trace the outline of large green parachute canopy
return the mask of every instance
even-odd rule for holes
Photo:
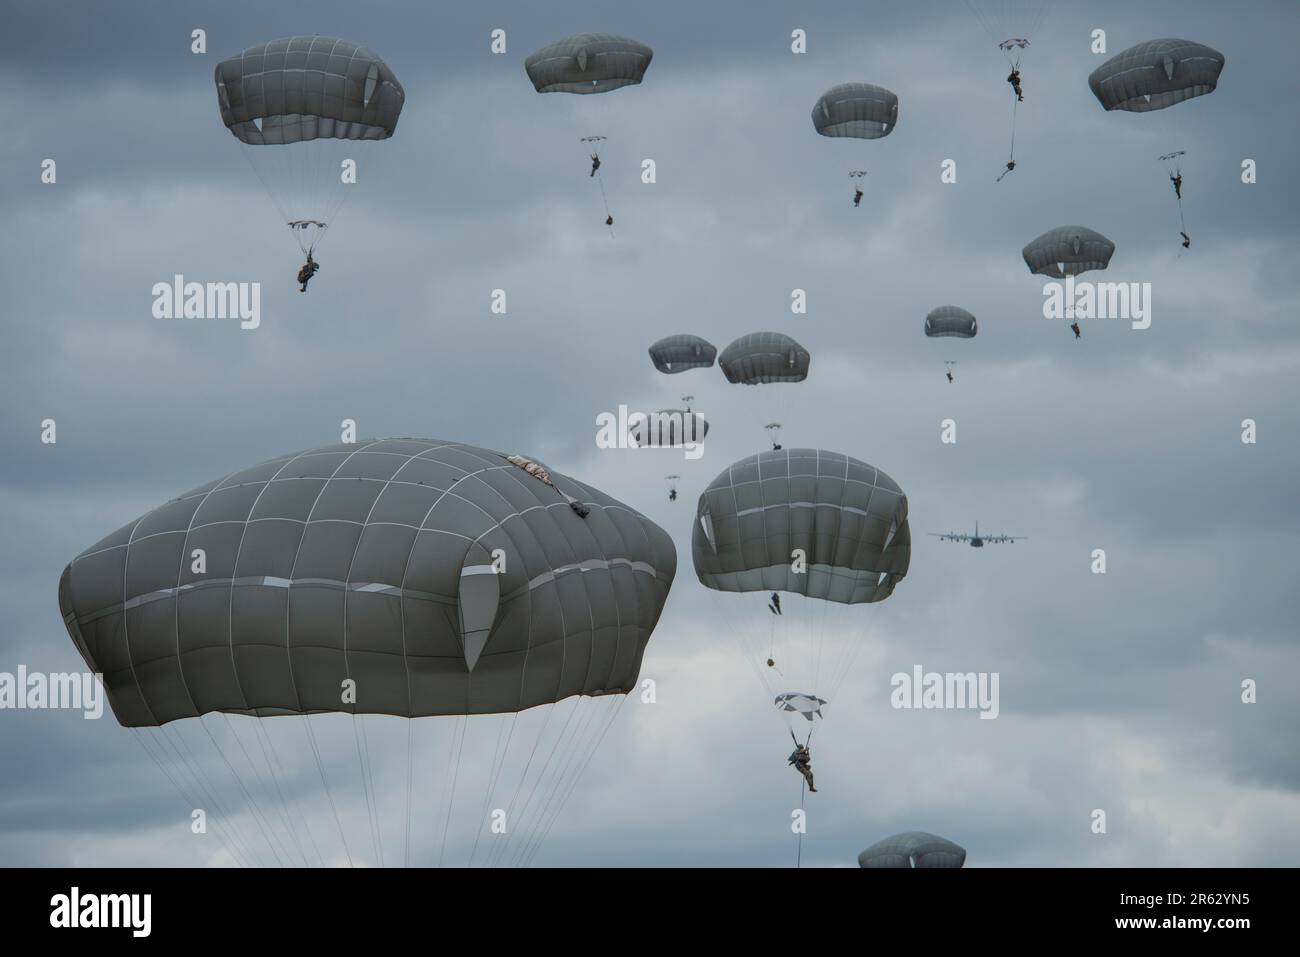
[[[313,253],[353,186],[342,181],[342,163],[349,159],[359,164],[359,183],[371,172],[363,160],[376,143],[392,137],[405,100],[405,92],[390,68],[369,49],[339,38],[301,35],[258,45],[218,64],[214,74],[222,122],[243,145],[247,158],[305,254]]]
[[[631,39],[610,34],[584,33],[568,37],[547,45],[529,56],[525,62],[526,72],[538,93],[561,92],[581,94],[604,93],[641,82],[653,56],[652,48]]]
[[[961,307],[946,305],[937,307],[928,313],[925,320],[925,336],[930,337],[948,337],[971,338],[977,334],[978,327],[975,316]]]
[[[860,868],[961,868],[965,862],[966,850],[958,845],[939,836],[925,832],[905,832],[887,838],[862,851],[857,858]]]
[[[663,409],[636,420],[630,427],[631,439],[637,447],[654,448],[677,448],[685,444],[701,444],[708,435],[709,423],[702,413],[681,409]]]
[[[656,369],[667,374],[679,373],[690,369],[709,367],[713,365],[717,354],[717,348],[703,338],[688,334],[669,335],[657,341],[649,347],[649,354]]]
[[[296,36],[254,46],[216,65],[215,78],[222,121],[235,137],[250,145],[279,145],[323,138],[378,140],[392,136],[405,100],[404,90],[389,67],[369,49],[342,39],[319,36]]]
[[[907,497],[887,474],[847,455],[815,449],[766,451],[740,460],[719,474],[700,496],[691,545],[696,575],[706,587],[725,592],[785,591],[846,604],[886,600],[910,567],[910,535]],[[792,551],[802,549],[807,567],[798,573],[792,565]]]
[[[1192,98],[1213,92],[1225,63],[1223,54],[1205,45],[1185,40],[1167,38],[1140,43],[1116,55],[1091,73],[1087,82],[1104,109],[1143,112],[1164,109]]]
[[[854,82],[837,85],[823,93],[813,108],[812,119],[818,134],[830,137],[850,137],[864,139],[876,139],[889,135],[896,125],[898,114],[898,96],[885,88],[870,84]]]
[[[215,711],[262,716],[324,712],[379,713],[406,717],[514,712],[573,696],[623,694],[634,688],[646,644],[663,608],[677,567],[671,537],[641,514],[588,486],[522,458],[454,442],[404,438],[338,445],[286,455],[201,486],[124,526],[75,558],[63,572],[58,595],[67,630],[90,669],[101,674],[113,712],[123,726],[154,726]],[[356,681],[356,704],[341,701],[345,678]],[[207,567],[195,571],[195,551],[202,549]]]
[[[1022,251],[1023,258],[1032,273],[1047,275],[1058,279],[1092,270],[1106,269],[1115,249],[1115,244],[1100,233],[1082,226],[1060,226],[1044,233],[1027,244]]]
[[[727,346],[718,358],[718,363],[730,383],[752,385],[782,382],[801,382],[808,376],[811,355],[793,338],[777,332],[756,332],[738,338]]]

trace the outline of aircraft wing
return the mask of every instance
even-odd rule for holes
[[[984,536],[984,542],[992,544],[1010,542],[1014,542],[1018,540],[1023,540],[1027,538],[1026,536],[991,535],[993,536]]]
[[[937,537],[944,541],[964,542],[971,540],[969,535],[953,533],[926,533],[934,537]]]

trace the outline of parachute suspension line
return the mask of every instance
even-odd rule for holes
[[[198,721],[228,770],[229,770],[252,813],[253,818],[267,846],[276,860],[277,867],[286,866],[273,839],[274,831],[270,827],[256,799],[245,784],[242,777],[232,764],[204,720],[205,715],[200,715]]]
[[[506,866],[518,868],[525,852],[541,828],[541,821],[556,791],[562,782],[570,760],[577,749],[577,744],[595,712],[595,708],[581,708],[583,714],[575,725],[582,702],[582,696],[577,696],[563,727],[552,743],[546,759],[520,812],[520,826],[513,832],[519,836],[513,847],[507,846],[509,854]],[[560,759],[552,771],[552,764],[558,755]]]
[[[558,704],[552,703],[544,709],[544,714],[541,719],[541,728],[537,731],[520,775],[503,810],[506,824],[506,835],[503,841],[499,836],[486,854],[485,866],[493,866],[494,862],[500,859],[503,846],[509,842],[514,822],[514,810],[541,740],[549,726]],[[521,696],[527,681],[529,663],[533,644],[533,634],[531,624],[520,679],[520,688]],[[519,712],[515,711],[512,718],[511,738],[513,738],[515,722],[519,719]],[[531,591],[527,597],[530,620],[533,611]],[[498,780],[491,784],[490,793],[493,797],[499,782],[499,773]],[[503,752],[502,759],[502,771],[503,773],[506,756]],[[471,859],[472,864],[474,851],[472,850]],[[481,826],[487,822],[479,822]]]
[[[310,723],[311,713],[304,714],[303,726],[315,759],[316,766],[330,806],[348,863],[348,867],[356,867],[347,843],[345,832],[338,814],[337,806],[333,798],[318,745]]]
[[[375,803],[378,797],[373,794],[373,778],[368,760],[369,756],[368,742],[364,741],[364,727],[361,723],[362,717],[354,711],[350,715],[361,780],[367,808],[372,845],[378,865],[384,867],[382,842]]]
[[[556,790],[562,785],[569,761],[578,750],[575,742],[579,740],[596,711],[595,705],[584,707],[584,696],[576,696],[565,723],[550,745],[546,758],[520,811],[521,826],[514,833],[520,837],[512,845],[508,844],[504,850],[511,855],[506,866],[519,867],[521,849],[528,846],[540,829],[541,817]],[[581,719],[574,723],[581,709]]]
[[[264,758],[272,769],[273,778],[283,807],[288,811],[288,803],[284,795],[279,776],[275,772],[275,768],[283,769],[283,764],[262,721],[258,720],[253,724],[259,736]],[[309,818],[305,815],[301,815],[303,827],[307,834],[309,841],[319,863],[323,867],[325,862],[323,856],[311,830]],[[294,815],[289,815],[291,822]],[[304,852],[304,861],[306,856]]]
[[[181,797],[183,801],[192,808],[198,808],[202,803],[195,800],[187,790],[171,772],[162,756],[150,747],[143,728],[129,734],[131,738],[137,741],[159,770]],[[228,842],[222,831],[218,829],[219,819],[213,818],[213,829],[222,845],[240,867],[248,866],[237,852],[233,845]]]
[[[618,708],[610,703],[611,696],[602,696],[601,700],[591,702],[584,710],[582,726],[571,740],[572,746],[566,747],[562,762],[562,767],[553,780],[554,784],[547,796],[534,825],[515,861],[515,866],[525,866],[537,852],[563,808],[608,728]]]
[[[252,846],[240,828],[236,819],[227,809],[214,782],[209,778],[198,761],[191,757],[191,750],[188,746],[182,747],[183,741],[179,742],[173,739],[170,725],[160,726],[163,743],[170,746],[177,760],[188,769],[201,794],[217,812],[218,816],[223,819],[232,841],[240,847],[240,855],[253,864],[257,864],[257,855],[252,852]]]
[[[504,840],[498,840],[488,853],[487,866],[494,866],[500,862],[513,837],[515,830],[514,823],[515,819],[514,810],[518,804],[538,749],[555,713],[560,704],[556,702],[547,706],[541,727],[534,738],[526,761],[505,809],[507,831]],[[522,807],[519,818],[524,816]]]
[[[564,806],[571,797],[588,766],[594,758],[609,731],[613,727],[629,695],[619,695],[615,704],[606,708],[609,713],[594,744],[585,751],[586,756],[571,781],[568,790],[561,798],[551,818],[546,824],[543,832],[540,837],[534,844],[532,851],[523,863],[525,867],[529,866],[549,835]]]
[[[468,723],[468,715],[458,715],[456,725],[453,731],[451,747],[447,763],[452,766],[452,773],[447,783],[446,797],[446,810],[440,847],[438,866],[442,868],[444,859],[448,834],[459,774],[462,750]]]
[[[966,4],[968,8],[984,30],[995,43],[999,42],[996,33],[992,25],[985,17],[973,1],[974,0],[965,0]]]
[[[528,812],[537,791],[548,770],[561,741],[565,739],[575,716],[580,697],[573,697],[573,704],[563,725],[552,741],[541,766],[531,784],[526,788],[524,800],[519,809],[518,821],[523,822],[528,821]],[[515,836],[527,829],[522,822],[517,828],[512,823],[496,859],[499,864],[513,849]],[[524,787],[533,760],[545,730],[539,735],[520,780],[520,788]],[[507,820],[514,823],[515,817],[511,813]],[[516,797],[520,794],[517,788]],[[557,701],[555,708],[560,706]]]
[[[414,717],[407,717],[406,767],[406,781],[403,868],[409,868],[410,864],[411,836],[411,806],[413,786],[413,743]],[[409,674],[408,676],[408,711],[409,709]]]
[[[233,737],[240,751],[262,790],[266,795],[270,796],[271,788],[249,753],[231,721],[229,714],[222,712],[222,718],[231,737]],[[278,801],[271,801],[278,807],[280,820],[305,866],[310,866],[305,853],[291,824],[282,792],[277,789]],[[287,856],[289,849],[288,842],[284,842],[282,832],[279,836]],[[268,769],[274,778],[274,771],[268,765]],[[254,719],[254,723],[260,723],[259,719]]]
[[[767,669],[759,664],[757,657],[757,653],[761,645],[757,648],[748,646],[737,629],[726,629],[736,646],[741,658],[754,673],[759,683],[774,697],[776,693],[767,676]],[[771,623],[773,637],[775,633],[775,622]]]
[[[488,826],[488,814],[505,762],[518,718],[518,712],[513,712],[507,727],[504,721],[498,729],[497,744],[494,750],[492,763],[489,767],[489,779],[480,816],[480,821],[471,850],[469,866],[473,865],[484,829]]]

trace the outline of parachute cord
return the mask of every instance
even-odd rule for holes
[[[199,808],[199,802],[195,801],[167,767],[164,758],[150,748],[142,729],[129,731],[130,737],[134,739],[149,756],[155,765],[181,797],[183,801],[192,808]],[[213,818],[213,828],[222,844],[239,867],[248,867],[233,845],[229,843],[218,826],[218,819]]]
[[[504,748],[502,744],[502,733],[505,729],[504,723],[498,731],[497,750],[494,750],[493,762],[490,768],[489,781],[480,817],[480,822],[471,851],[469,866],[473,866],[482,834],[488,822],[488,811],[497,788],[504,768],[518,718],[518,712],[513,712],[510,718],[508,732],[505,736]]]
[[[521,866],[528,867],[548,837],[564,806],[570,798],[582,777],[616,720],[629,696],[621,695],[616,705],[608,709],[610,713],[607,717],[599,736],[592,747],[586,750],[586,756],[569,786],[568,790],[561,798],[551,818],[540,837],[534,844],[532,851]]]
[[[452,751],[454,755],[454,769],[449,785],[449,790],[446,813],[440,847],[438,866],[442,868],[446,849],[446,846],[458,780],[463,746],[468,724],[468,715],[459,715],[457,721],[457,725],[453,732]]]
[[[272,839],[274,831],[261,811],[261,807],[246,786],[243,780],[220,745],[203,719],[205,715],[199,715],[199,725],[207,735],[209,740],[233,778],[248,807],[252,812],[252,818],[276,861],[276,867],[282,867],[286,864],[279,855],[279,850]]]
[[[245,785],[243,780],[232,764],[204,721],[201,715],[198,720],[223,762],[234,778],[239,789],[252,812],[253,818],[275,859],[277,866],[281,867],[285,866],[278,849],[272,839],[274,832],[266,820],[257,801]]]
[[[265,778],[251,757],[227,713],[222,712],[222,717],[229,733],[234,739],[250,769],[264,793],[269,794],[271,790]],[[305,852],[291,824],[282,792],[277,790],[279,798],[278,807],[283,825],[303,861],[304,865],[308,864]],[[280,834],[279,839],[286,852],[286,856],[291,857],[288,844]],[[260,724],[259,718],[254,721]]]
[[[190,757],[192,749],[187,746],[183,748],[169,736],[169,726],[160,726],[163,742],[170,746],[172,751],[187,769],[197,785],[201,793],[225,822],[232,839],[240,848],[240,854],[250,862],[257,863],[257,855],[253,853],[250,842],[239,827],[235,817],[226,808],[214,783],[205,773],[202,766],[197,760]]]
[[[523,822],[528,819],[528,811],[559,747],[572,725],[573,719],[577,712],[580,698],[574,697],[574,702],[564,723],[552,742],[545,759],[527,792],[518,814],[518,821]],[[515,835],[526,829],[522,823],[519,827],[512,827],[497,859],[499,863],[511,851]],[[522,787],[527,775],[527,767],[520,783]],[[528,764],[532,764],[532,754]],[[541,737],[539,734],[538,745]]]
[[[279,777],[275,772],[276,768],[283,768],[283,763],[280,759],[273,742],[263,723],[259,720],[255,724],[267,764],[271,768],[276,787],[280,794],[282,804],[288,812],[288,803],[284,796]],[[309,818],[302,814],[302,822],[313,850],[321,866],[324,867],[324,858],[311,830]],[[306,856],[304,852],[304,861]]]
[[[991,23],[986,20],[972,0],[965,0],[967,7],[975,17],[994,43],[999,42]]]
[[[330,789],[318,745],[311,727],[310,718],[310,713],[304,715],[304,726],[321,780],[336,824],[349,867],[355,867],[332,793]]]
[[[542,725],[533,741],[528,757],[505,810],[507,825],[509,830],[514,819],[514,810],[535,757],[542,738],[558,706],[557,702],[552,704],[546,710]],[[508,830],[506,839],[497,843],[488,854],[487,866],[491,866],[500,859],[504,851],[504,845],[508,845],[513,831]]]
[[[525,867],[536,854],[573,791],[618,711],[618,705],[610,702],[608,695],[584,708],[584,725],[571,740],[571,746],[566,747],[561,770],[555,777],[554,786],[550,791],[529,836],[515,861],[515,867]]]
[[[364,727],[361,723],[361,717],[353,711],[351,715],[354,738],[367,808],[372,843],[378,865],[382,868],[384,864],[382,841],[377,813],[377,795],[372,795],[373,787],[373,779],[368,760],[369,756],[368,742],[363,745]]]
[[[578,713],[582,698],[577,698],[571,711],[569,720],[554,743],[530,797],[533,812],[526,824],[516,830],[522,837],[517,842],[507,866],[520,867],[535,838],[539,835],[555,797],[567,783],[567,776],[580,749],[578,742],[582,741],[599,709],[594,701],[589,702],[591,706],[582,708],[582,715],[575,726],[572,722]],[[521,822],[527,814],[528,804],[521,811]],[[552,770],[551,764],[558,756],[558,761]],[[551,771],[549,779],[545,778],[548,770]]]
[[[413,784],[412,780],[413,770],[413,734],[414,718],[407,718],[406,775],[405,815],[404,836],[403,868],[409,868],[410,864],[411,834],[411,808]],[[409,696],[409,675],[408,677],[408,698]]]

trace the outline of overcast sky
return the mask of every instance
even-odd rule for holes
[[[1300,484],[1294,78],[1294,2],[1053,3],[1026,54],[1014,173],[995,185],[1011,134],[1006,62],[964,2],[610,2],[434,4],[407,2],[13,3],[0,36],[0,271],[6,339],[0,388],[3,627],[0,672],[81,669],[55,597],[64,564],[102,536],[200,483],[285,452],[338,442],[341,420],[354,419],[362,436],[419,435],[532,455],[640,510],[675,537],[679,573],[643,662],[658,702],[626,701],[535,859],[536,864],[792,866],[799,779],[784,763],[791,742],[733,636],[769,627],[761,594],[744,603],[704,590],[691,569],[690,532],[698,493],[731,462],[764,448],[763,421],[781,418],[786,446],[838,450],[884,469],[908,494],[914,543],[911,570],[888,601],[832,616],[830,640],[861,645],[816,737],[804,865],[852,865],[860,849],[898,830],[932,830],[968,848],[968,865],[1295,865],[1300,858],[1295,552]],[[0,711],[0,864],[184,864],[275,863],[256,848],[265,831],[201,727],[180,745],[227,791],[227,841],[189,835],[189,805],[126,729],[66,712]],[[211,72],[219,60],[271,38],[309,33],[347,37],[379,53],[405,85],[406,105],[374,178],[363,179],[319,252],[324,267],[305,296],[291,282],[302,256],[218,113]],[[1063,223],[1096,228],[1117,245],[1104,279],[1152,284],[1153,323],[1085,322],[1081,341],[1041,315],[1043,281],[1024,268],[1021,246]],[[1085,82],[1102,60],[1137,42],[1171,35],[1212,45],[1227,57],[1217,91],[1156,114],[1105,113]],[[745,332],[773,329],[796,337],[813,355],[809,379],[796,386],[742,390],[713,369],[663,377],[644,352],[661,335],[692,331],[721,347]],[[542,44],[583,30],[633,36],[656,51],[644,83],[600,98],[535,94],[522,60]],[[712,424],[704,457],[596,448],[598,413],[675,406],[688,391]],[[152,285],[179,273],[194,281],[261,282],[261,327],[152,319]],[[808,114],[822,90],[848,80],[885,85],[901,100],[897,131],[873,142],[817,137]],[[924,669],[999,673],[1000,716],[890,708],[890,675]],[[416,741],[413,864],[439,860],[450,726],[423,722]],[[402,860],[407,732],[384,718],[364,720],[388,864]],[[324,719],[317,734],[339,750],[332,783],[360,863],[373,863],[353,728]],[[289,757],[292,719],[273,719],[289,804],[327,833],[316,769]],[[977,339],[926,339],[924,314],[951,302],[979,317]],[[605,136],[603,177],[618,236],[610,238],[580,142],[596,122]],[[468,780],[490,760],[497,725],[467,735],[461,808],[486,800]],[[1029,536],[1025,542],[978,551],[924,535],[973,528]],[[1189,251],[1178,244],[1178,210],[1158,154],[1182,149]],[[452,833],[446,862],[484,861]],[[867,169],[859,210],[846,172]],[[957,420],[957,445],[941,445],[939,422]],[[491,290],[507,291],[508,315],[490,314]],[[681,474],[679,501],[667,502],[664,474]],[[1240,703],[1244,679],[1259,681],[1258,704]],[[790,313],[794,288],[807,290],[808,315]],[[208,53],[190,53],[192,29],[207,30]],[[57,185],[39,182],[43,159],[57,160]],[[39,442],[45,418],[57,421],[57,445]],[[1092,810],[1107,811],[1107,834],[1090,833]],[[790,52],[793,29],[807,31],[808,53]],[[1107,574],[1089,572],[1095,548],[1106,549]],[[1258,163],[1258,184],[1240,182],[1245,158]],[[507,31],[506,55],[488,49],[495,28]],[[1107,55],[1090,52],[1094,29],[1106,30]],[[1240,441],[1245,418],[1258,422],[1258,443]],[[957,184],[940,183],[943,160],[956,161]],[[658,167],[654,185],[640,182],[646,157]]]

